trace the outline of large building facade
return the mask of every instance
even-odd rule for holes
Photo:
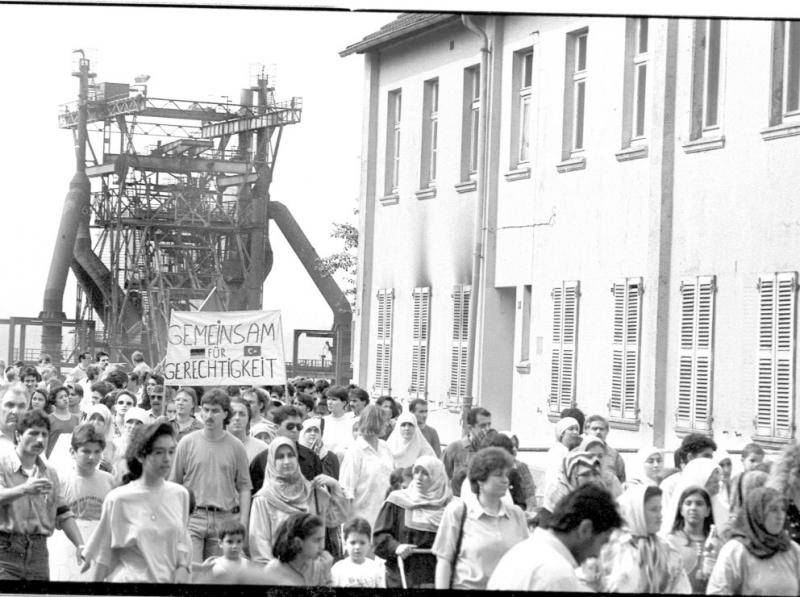
[[[365,69],[358,306],[354,339],[354,381],[376,394],[425,398],[438,405],[457,405],[465,395],[493,412],[495,427],[513,429],[527,447],[552,443],[552,421],[569,405],[610,418],[616,446],[631,447],[652,443],[672,449],[689,430],[710,433],[725,446],[736,449],[752,438],[775,448],[795,437],[796,409],[797,274],[800,253],[800,23],[731,20],[503,15],[406,14],[341,53],[364,55]]]

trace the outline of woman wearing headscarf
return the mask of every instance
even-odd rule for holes
[[[112,441],[113,435],[113,421],[111,413],[105,405],[99,403],[89,407],[85,414],[86,422],[92,424],[96,431],[104,437],[105,441],[105,445],[98,468],[103,471],[114,474],[114,467],[112,463],[116,460],[116,443]]]
[[[732,489],[730,510],[728,519],[722,523],[717,525],[717,533],[724,544],[730,539],[736,526],[736,520],[750,492],[758,487],[763,487],[767,482],[770,476],[765,472],[753,469],[742,473],[735,478]]]
[[[621,495],[623,491],[621,484],[615,473],[606,468],[605,462],[606,448],[605,441],[599,437],[593,436],[587,436],[581,443],[577,449],[580,452],[587,452],[597,456],[601,464],[601,478],[604,486],[612,495],[615,498]]]
[[[792,540],[796,543],[800,543],[800,444],[794,443],[786,447],[771,468],[767,486],[774,488],[787,500],[788,506],[786,514],[786,527]]]
[[[340,524],[349,517],[350,511],[347,498],[336,480],[326,475],[319,475],[309,482],[301,473],[295,445],[293,441],[285,437],[277,437],[269,445],[264,484],[253,498],[249,526],[249,542],[251,561],[264,565],[274,558],[272,548],[274,538],[279,525],[293,514],[304,513],[319,515],[328,527]]]
[[[760,487],[751,491],[738,515],[736,528],[733,533],[733,538],[722,547],[708,583],[707,594],[762,595],[800,595],[800,548],[790,538],[784,527],[787,503],[786,499],[774,488]]]
[[[672,530],[678,509],[680,497],[687,488],[697,486],[704,488],[711,498],[711,505],[714,522],[728,520],[728,509],[719,497],[721,471],[714,460],[707,458],[699,457],[689,461],[680,474],[681,476],[676,486],[672,497],[663,512],[662,536],[668,535]]]
[[[571,452],[564,460],[558,476],[550,486],[545,488],[543,504],[537,516],[540,525],[545,523],[554,510],[559,501],[573,490],[588,483],[602,484],[601,471],[601,464],[598,457],[590,452]]]
[[[715,451],[714,460],[720,468],[720,487],[719,496],[721,501],[730,509],[732,495],[732,480],[733,460],[728,452],[722,448]]]
[[[654,446],[648,446],[638,450],[636,454],[636,461],[638,464],[630,478],[626,484],[626,489],[638,484],[658,486],[662,479],[662,475],[664,468],[664,459],[663,450]]]
[[[662,493],[658,486],[636,485],[621,495],[618,500],[620,512],[625,522],[623,529],[616,531],[601,552],[597,565],[596,573],[589,584],[598,590],[606,592],[680,594],[691,594],[691,586],[678,553],[669,543],[657,535],[661,525],[662,509],[661,501]],[[590,563],[583,568],[592,568]]]
[[[555,428],[555,436],[556,442],[549,450],[546,457],[546,463],[544,482],[544,487],[547,487],[557,480],[565,458],[570,451],[578,446],[581,442],[580,427],[579,423],[575,418],[569,417],[565,417],[556,421]]]
[[[407,412],[399,416],[393,430],[388,438],[387,443],[394,459],[394,469],[411,467],[420,456],[435,456],[434,451],[419,429],[416,417],[413,413]]]
[[[336,454],[327,449],[324,444],[322,431],[323,427],[322,419],[316,416],[306,419],[303,423],[303,428],[299,437],[299,443],[314,452],[319,457],[322,464],[323,473],[338,480],[340,471],[340,463]]]
[[[403,558],[406,573],[407,587],[420,587],[434,588],[436,557],[430,554],[412,554],[413,549],[431,549],[446,506],[452,496],[443,463],[433,455],[422,455],[412,464],[413,480],[407,488],[393,491],[387,497],[377,517],[373,533],[375,554],[386,561],[386,588],[403,587],[396,558]]]

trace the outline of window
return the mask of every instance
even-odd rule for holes
[[[458,285],[454,287],[452,295],[453,301],[452,338],[450,366],[450,384],[448,396],[451,403],[460,401],[470,391],[466,383],[466,373],[468,350],[469,324],[469,317],[471,286],[467,285]]]
[[[588,46],[588,29],[583,29],[567,35],[563,123],[562,160],[571,160],[585,162],[582,154],[584,147],[586,92],[588,72],[587,68]],[[563,169],[559,166],[559,171],[567,171],[573,168]]]
[[[794,425],[794,357],[795,347],[797,275],[794,271],[761,275],[758,280],[759,303],[757,361],[757,392],[755,425],[757,437],[788,440],[793,437]]]
[[[432,79],[424,82],[423,103],[422,146],[420,189],[427,189],[435,186],[437,174],[438,126],[439,79]]]
[[[784,119],[800,116],[800,21],[783,21],[774,23],[773,32],[772,89],[772,102],[770,118],[770,125],[776,125],[782,123]]]
[[[401,122],[402,106],[402,97],[400,89],[389,92],[388,101],[387,135],[386,154],[386,171],[385,194],[390,195],[397,194],[399,185],[400,145]]]
[[[430,322],[430,287],[415,288],[413,292],[413,317],[411,382],[409,388],[409,398],[426,398],[427,392],[428,345]]]
[[[694,140],[700,138],[709,132],[717,130],[720,125],[720,98],[721,38],[721,21],[714,19],[700,19],[695,21],[694,30],[692,96],[692,126],[690,138]]]
[[[612,287],[614,305],[613,310],[612,372],[611,395],[609,411],[611,419],[634,421],[638,419],[638,383],[641,327],[642,278],[627,278],[615,282]]]
[[[480,65],[475,65],[464,70],[464,94],[462,140],[462,170],[461,177],[462,181],[468,181],[476,175],[478,168],[478,140],[480,125]]]
[[[644,140],[647,135],[647,110],[648,86],[647,82],[649,53],[649,19],[645,18],[627,18],[624,78],[623,121],[623,135],[622,144],[623,148],[628,148],[633,143]]]
[[[530,160],[530,143],[532,78],[533,74],[533,47],[514,52],[512,66],[514,71],[512,83],[513,107],[511,126],[512,149],[511,151],[512,169],[522,164],[527,164]]]
[[[553,319],[551,365],[551,383],[549,399],[550,412],[554,414],[560,413],[562,409],[574,406],[575,399],[578,317],[579,281],[564,281],[561,286],[553,288],[551,294],[553,301]]]
[[[715,276],[698,276],[681,281],[681,307],[677,409],[676,414],[676,421],[678,429],[710,431],[712,420],[711,411],[713,368],[713,340]]]
[[[532,285],[524,285],[517,288],[517,308],[518,314],[516,324],[515,334],[519,339],[519,351],[517,359],[516,368],[519,373],[530,373],[530,347],[531,325]]]
[[[391,394],[391,371],[392,349],[393,311],[394,294],[393,289],[379,289],[377,295],[377,334],[374,392],[381,394]]]

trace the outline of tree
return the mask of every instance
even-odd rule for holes
[[[330,237],[343,240],[343,250],[319,259],[316,265],[317,271],[333,276],[340,272],[344,286],[343,291],[354,308],[357,291],[357,271],[358,259],[357,255],[359,236],[357,227],[349,223],[342,223],[334,222]],[[358,213],[358,209],[354,209],[354,214]]]

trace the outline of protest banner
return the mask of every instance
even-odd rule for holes
[[[282,385],[286,383],[286,376],[280,311],[185,312],[172,311],[168,333],[168,345],[163,371],[166,385],[226,386],[231,385]]]

